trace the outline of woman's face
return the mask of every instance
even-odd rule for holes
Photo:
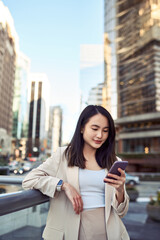
[[[104,116],[101,114],[97,114],[95,115],[88,120],[90,121],[87,122],[82,130],[83,137],[84,141],[84,147],[88,147],[93,149],[97,149],[101,147],[104,142],[105,142],[108,137],[109,131],[109,126],[108,119]]]

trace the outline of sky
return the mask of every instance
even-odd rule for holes
[[[47,74],[51,87],[51,105],[60,105],[63,110],[63,142],[68,141],[75,128],[76,121],[80,112],[80,91],[79,87],[80,67],[80,45],[85,44],[103,44],[103,33],[104,29],[103,18],[103,0],[32,0],[2,0],[5,6],[7,6],[13,18],[16,31],[19,37],[19,43],[20,49],[31,61],[31,72],[42,72]]]

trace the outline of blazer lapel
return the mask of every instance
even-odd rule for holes
[[[75,166],[73,167],[68,167],[67,170],[67,177],[68,183],[70,183],[80,194],[79,181],[79,168]]]
[[[106,223],[107,223],[109,215],[110,215],[111,204],[112,202],[113,191],[113,187],[112,187],[106,183],[105,184],[105,215]],[[106,168],[105,170],[106,176],[108,172],[108,171]]]

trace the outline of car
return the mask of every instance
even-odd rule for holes
[[[17,168],[19,164],[19,162],[15,160],[11,161],[8,165],[9,167],[9,171],[12,172],[16,169],[17,169]]]
[[[30,162],[23,162],[25,163],[21,163],[14,171],[14,174],[23,174],[23,173],[31,170],[32,168],[32,163]]]
[[[35,157],[30,157],[28,158],[30,162],[36,162],[37,160],[37,158]]]
[[[24,162],[22,165],[22,167],[24,171],[24,172],[29,171],[32,169],[32,163],[30,162]]]
[[[140,183],[139,178],[138,176],[130,175],[132,174],[125,173],[126,175],[126,184],[133,185],[138,185]]]
[[[24,172],[24,171],[23,167],[20,167],[14,170],[14,174],[17,174],[15,175],[19,174],[23,174]]]

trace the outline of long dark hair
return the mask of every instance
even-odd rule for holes
[[[110,114],[106,109],[101,106],[95,105],[88,105],[82,112],[79,117],[75,131],[72,139],[65,151],[65,155],[68,161],[68,166],[77,166],[84,169],[85,167],[85,161],[86,161],[83,154],[83,149],[84,143],[83,134],[81,134],[81,131],[92,116],[93,116],[100,113],[101,114],[107,118],[109,123],[109,132],[107,140],[105,141],[101,147],[96,150],[96,160],[98,164],[101,168],[110,168],[114,161],[116,161],[115,148],[115,129],[114,122]]]

